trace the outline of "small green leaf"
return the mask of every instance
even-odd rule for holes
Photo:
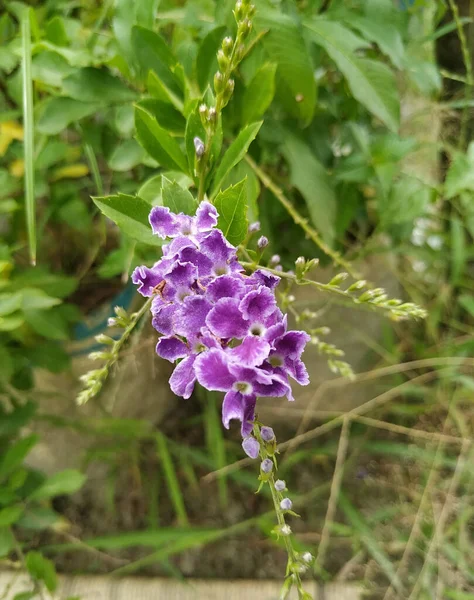
[[[177,141],[165,130],[159,126],[156,120],[144,109],[137,106],[135,109],[135,120],[138,140],[148,153],[153,158],[162,166],[171,170],[179,170],[184,173],[188,173],[188,167],[185,158]]]
[[[5,316],[13,313],[21,308],[22,302],[22,295],[18,292],[14,293],[0,293],[0,316]]]
[[[364,47],[366,43],[339,23],[330,21],[322,16],[306,21],[306,30],[314,42],[323,47],[346,78],[352,93],[355,98],[394,132],[399,128],[399,111],[400,105],[395,77],[391,70],[381,62],[359,57],[355,53],[356,47]]]
[[[459,194],[464,191],[474,191],[474,142],[471,142],[468,147],[467,153],[457,152],[453,155],[453,160],[446,175],[445,188],[446,197],[451,198]]]
[[[458,299],[459,303],[470,315],[474,317],[474,296],[469,294],[461,294]]]
[[[20,465],[33,447],[38,441],[38,436],[32,434],[17,441],[8,447],[0,461],[0,481],[11,473],[13,469]]]
[[[39,309],[38,310],[48,309],[61,303],[60,299],[51,297],[42,290],[34,288],[23,288],[21,292],[22,298],[22,309],[23,311]]]
[[[60,312],[58,312],[58,308],[47,310],[29,310],[24,313],[25,320],[36,333],[49,339],[60,340],[67,340],[69,336],[69,330],[68,323]]]
[[[23,528],[38,531],[44,530],[58,522],[59,516],[53,509],[41,506],[32,506],[31,508],[27,508],[18,523],[19,526]]]
[[[146,154],[144,150],[135,139],[127,139],[129,140],[122,141],[113,149],[107,161],[109,168],[117,172],[125,172],[129,171],[141,163]]]
[[[376,6],[373,12],[364,16],[360,16],[351,11],[347,21],[348,26],[357,29],[365,39],[377,44],[382,52],[392,61],[393,65],[402,70],[404,58],[404,46],[401,34],[395,24],[388,27],[383,25],[393,20],[385,20],[380,13],[382,7]],[[395,8],[391,0],[387,0],[386,4],[388,4],[390,9]],[[389,12],[396,12],[394,10]]]
[[[166,437],[160,432],[156,434],[156,448],[158,457],[159,457],[170,496],[172,502],[180,525],[185,526],[189,524],[183,497],[175,467],[169,451]]]
[[[20,505],[11,505],[13,506],[8,506],[0,510],[0,528],[4,527],[9,526],[17,522],[20,518],[24,511],[24,507]]]
[[[0,527],[0,558],[7,556],[14,546],[14,539],[12,533],[8,527]]]
[[[197,203],[192,195],[188,190],[183,188],[175,181],[171,181],[163,175],[162,178],[162,200],[163,206],[168,207],[173,213],[183,213],[189,215],[194,215],[197,207]]]
[[[55,568],[53,562],[46,558],[39,552],[35,551],[31,551],[26,556],[25,564],[28,571],[32,578],[39,581],[43,581],[46,587],[51,592],[55,592],[57,585],[57,578]]]
[[[150,211],[150,205],[141,198],[123,194],[116,195],[98,198],[93,198],[93,201],[104,214],[113,221],[128,235],[134,239],[143,243],[158,246],[164,242],[157,236],[153,235],[148,218]]]
[[[108,104],[131,101],[135,99],[136,93],[128,88],[121,80],[113,76],[107,69],[99,69],[91,67],[88,67],[78,70],[64,79],[62,83],[62,88],[64,95],[82,102],[95,102],[104,104]]]
[[[232,143],[224,154],[214,176],[213,181],[212,190],[210,196],[213,199],[219,191],[226,176],[235,165],[242,160],[247,152],[250,145],[257,135],[262,123],[262,121],[251,124],[242,129],[237,137]]]
[[[278,97],[290,114],[302,120],[304,124],[309,124],[313,117],[316,101],[316,86],[312,59],[304,39],[304,33],[299,23],[293,18],[278,10],[259,7],[255,19],[255,25],[258,32],[268,31],[263,39],[263,45],[269,56],[271,61],[277,64]]]
[[[226,189],[220,192],[215,199],[214,203],[219,214],[218,227],[230,243],[237,246],[245,239],[248,229],[246,191],[246,179],[237,184]]]
[[[210,31],[203,39],[199,47],[196,59],[196,76],[199,87],[203,94],[207,87],[212,81],[213,76],[218,69],[217,56],[217,52],[220,47],[227,28],[223,25]]]
[[[242,123],[245,124],[256,121],[261,118],[271,103],[275,94],[275,81],[276,65],[273,63],[266,63],[257,72],[245,90],[242,102]]]
[[[84,483],[86,478],[85,475],[74,469],[68,469],[55,474],[48,478],[40,487],[36,489],[30,497],[31,499],[40,500],[48,499],[57,496],[67,494],[72,494],[79,490]]]
[[[37,124],[37,130],[46,135],[54,135],[59,133],[64,130],[67,126],[95,113],[99,109],[100,105],[96,103],[85,103],[74,99],[63,97],[54,97],[47,100],[43,107],[43,111]]]
[[[170,104],[166,102],[151,98],[150,98],[139,101],[137,105],[145,110],[156,119],[157,123],[163,128],[174,135],[184,136],[186,121],[182,114]]]
[[[325,241],[330,244],[334,241],[337,200],[328,175],[325,169],[310,150],[309,146],[289,131],[285,129],[284,138],[285,142],[282,151],[290,166],[290,181],[300,192],[305,200],[313,223]]]

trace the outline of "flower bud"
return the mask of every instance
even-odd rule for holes
[[[237,22],[240,22],[244,15],[244,10],[243,5],[241,1],[238,1],[235,6],[234,12],[234,16]]]
[[[208,120],[211,121],[215,121],[217,116],[217,113],[215,108],[214,107],[210,107],[208,113]]]
[[[255,459],[257,458],[259,454],[260,446],[257,440],[253,436],[249,436],[244,439],[242,443],[242,447],[245,452],[250,458]]]
[[[250,224],[248,230],[249,233],[255,233],[259,231],[261,227],[260,222],[258,221],[255,222]]]
[[[203,142],[200,138],[196,136],[193,140],[194,145],[195,149],[196,156],[199,160],[202,157],[205,152],[205,147]]]
[[[95,336],[95,340],[99,343],[101,344],[112,345],[115,343],[113,339],[112,338],[108,336],[103,334],[98,334],[100,335]]]
[[[222,44],[222,49],[225,55],[228,57],[230,56],[233,46],[233,41],[232,37],[228,36],[223,39]]]
[[[280,503],[280,508],[283,510],[291,510],[292,506],[292,501],[288,498],[284,498]]]
[[[118,325],[118,322],[116,318],[112,317],[110,317],[109,319],[108,317],[107,323],[108,327],[114,327]]]
[[[246,39],[250,33],[252,26],[251,21],[247,18],[246,18],[239,23],[239,27],[241,36],[241,39]]]
[[[262,426],[260,431],[262,439],[266,442],[269,442],[275,439],[275,435],[273,429],[270,427],[266,426]]]
[[[275,483],[274,486],[276,490],[280,492],[286,489],[286,482],[283,480],[278,479]]]
[[[222,49],[220,49],[217,53],[217,59],[219,67],[221,71],[226,71],[229,65],[229,58],[227,57]]]
[[[269,264],[270,266],[274,266],[279,264],[281,260],[280,256],[277,253],[270,258]]]
[[[217,94],[222,93],[224,89],[224,79],[223,74],[219,71],[217,71],[214,77],[214,88]]]
[[[280,531],[281,535],[286,536],[290,535],[291,533],[291,529],[289,525],[285,524],[286,525],[281,526]]]
[[[301,557],[304,562],[308,564],[312,562],[313,558],[312,554],[309,552],[304,552]]]
[[[270,474],[273,469],[273,462],[271,459],[267,458],[262,461],[262,462],[260,466],[262,472],[266,474]]]
[[[268,247],[269,242],[268,238],[264,236],[261,236],[258,241],[257,244],[258,248],[261,250],[263,250],[267,245]]]

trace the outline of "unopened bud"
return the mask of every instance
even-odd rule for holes
[[[271,472],[273,468],[273,463],[271,459],[265,458],[261,463],[260,467],[262,472],[266,474],[272,473]]]
[[[216,119],[217,115],[216,109],[213,107],[211,107],[208,112],[208,119],[209,121],[213,121]]]
[[[261,236],[258,241],[257,244],[258,248],[261,250],[268,246],[269,242],[268,238],[265,236]]]
[[[280,256],[277,254],[276,254],[271,257],[269,262],[270,266],[273,266],[279,264],[281,260]]]
[[[214,87],[217,94],[221,93],[223,91],[224,87],[224,79],[223,74],[219,71],[217,71],[214,77]]]
[[[229,65],[229,59],[226,55],[222,49],[220,49],[217,54],[217,59],[219,67],[222,71],[226,71]]]
[[[292,501],[288,498],[284,498],[280,503],[280,508],[283,510],[291,510],[292,506]]]
[[[194,145],[195,149],[196,156],[199,160],[202,157],[205,152],[205,147],[203,142],[200,138],[196,136],[193,140]]]
[[[249,436],[242,441],[242,447],[247,455],[248,456],[253,459],[257,458],[259,454],[260,446],[257,440],[253,436]]]
[[[281,535],[288,536],[291,534],[291,529],[289,525],[285,524],[286,525],[281,526],[280,531]]]
[[[286,482],[283,480],[278,479],[275,483],[274,486],[276,490],[281,492],[282,491],[286,489]]]
[[[313,555],[309,552],[304,552],[301,557],[304,562],[308,564],[312,562],[313,558]]]
[[[262,426],[260,431],[262,439],[266,442],[269,442],[275,439],[275,435],[273,429],[270,427],[266,426]]]
[[[249,233],[255,233],[259,231],[261,227],[260,222],[258,221],[255,222],[250,224],[248,230]]]
[[[223,39],[222,44],[222,49],[224,53],[226,56],[230,56],[233,46],[233,42],[234,44],[232,37],[228,36]]]
[[[248,36],[251,30],[252,26],[251,21],[247,18],[246,18],[239,23],[239,28],[241,36],[242,39],[246,39]]]
[[[95,337],[95,338],[98,343],[109,345],[113,345],[115,343],[113,339],[112,338],[108,336],[103,334],[100,334]]]
[[[107,323],[108,327],[114,327],[118,325],[117,319],[113,317],[109,317],[111,318],[108,318]]]

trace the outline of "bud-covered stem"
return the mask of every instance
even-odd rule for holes
[[[235,40],[227,36],[223,41],[222,46],[217,55],[219,68],[214,77],[215,105],[208,110],[209,119],[203,122],[206,132],[206,137],[203,154],[199,158],[197,173],[199,179],[198,194],[198,203],[204,199],[206,191],[206,180],[209,168],[209,162],[212,143],[223,109],[229,102],[234,89],[234,80],[230,77],[238,66],[245,54],[244,43],[251,29],[251,19],[256,9],[250,2],[238,0],[233,13],[237,23],[237,30]]]
[[[284,542],[288,558],[285,581],[281,591],[280,600],[284,600],[288,595],[292,587],[295,586],[298,592],[298,598],[301,600],[312,600],[311,595],[305,592],[301,578],[301,573],[305,571],[307,567],[304,557],[299,555],[293,547],[291,535],[291,530],[285,519],[285,513],[296,514],[291,512],[291,501],[283,495],[286,486],[283,481],[278,480],[278,484],[275,476],[277,469],[275,457],[276,449],[276,439],[269,441],[265,441],[262,436],[262,430],[269,429],[262,426],[255,422],[253,429],[253,435],[259,444],[259,455],[262,460],[262,465],[267,461],[271,460],[274,464],[274,468],[269,472],[261,467],[261,473],[260,475],[261,485],[268,484],[271,492],[273,503],[278,524],[274,531],[279,536],[283,537]]]
[[[104,352],[95,352],[89,356],[93,359],[106,359],[105,363],[101,368],[93,370],[85,374],[81,378],[85,385],[85,389],[81,391],[77,398],[77,403],[81,405],[84,404],[99,394],[109,374],[111,368],[119,358],[119,354],[123,346],[127,341],[143,315],[149,310],[153,298],[149,298],[142,306],[139,311],[129,316],[124,309],[118,307],[115,309],[116,317],[109,319],[109,325],[112,326],[118,325],[124,328],[122,335],[117,341],[102,334],[96,338],[99,343],[105,344],[110,347]]]

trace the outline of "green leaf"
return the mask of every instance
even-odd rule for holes
[[[78,471],[73,469],[67,469],[51,476],[38,488],[33,493],[29,498],[36,500],[42,500],[57,497],[55,496],[72,494],[80,489],[86,480],[86,476]]]
[[[225,189],[232,185],[236,184],[245,179],[246,183],[247,213],[247,216],[250,223],[253,223],[259,220],[259,210],[257,201],[261,190],[260,181],[246,161],[242,161],[232,169],[226,177],[223,183],[223,188]]]
[[[354,52],[357,47],[362,47],[366,42],[356,43],[357,37],[349,30],[338,23],[320,17],[306,21],[306,29],[313,41],[324,48],[346,78],[352,93],[355,98],[392,130],[396,131],[399,126],[399,109],[400,105],[395,78],[391,70],[381,62],[359,57]]]
[[[59,516],[53,509],[40,506],[32,506],[31,508],[27,508],[18,523],[19,526],[23,528],[38,531],[44,530],[58,522]]]
[[[164,242],[157,236],[153,235],[149,221],[150,205],[141,198],[123,194],[97,198],[93,198],[93,201],[104,214],[113,221],[128,235],[134,239],[143,243],[158,246]]]
[[[454,155],[453,160],[446,176],[445,185],[445,193],[447,198],[451,198],[459,194],[464,191],[474,191],[474,142],[471,142],[468,147],[467,153],[457,152]]]
[[[248,229],[246,193],[246,180],[243,181],[220,192],[215,199],[214,204],[219,214],[218,227],[230,243],[237,246],[245,239]]]
[[[25,320],[36,333],[49,339],[60,340],[67,340],[69,336],[69,329],[68,324],[61,313],[56,309],[52,310],[29,310],[24,313]]]
[[[263,45],[271,60],[277,64],[278,85],[279,91],[277,95],[291,115],[301,119],[305,125],[311,122],[315,108],[316,98],[316,85],[314,77],[314,69],[309,51],[305,43],[303,30],[294,19],[278,10],[259,8],[254,20],[257,32],[268,31],[263,39]]]
[[[245,124],[256,121],[261,118],[271,103],[275,94],[275,82],[276,64],[272,63],[266,63],[259,69],[245,90],[242,101],[242,123]]]
[[[11,505],[13,506],[8,506],[0,510],[0,528],[4,527],[9,526],[17,522],[20,518],[24,511],[24,507],[20,505]]]
[[[64,298],[70,295],[77,288],[78,282],[76,278],[66,275],[49,273],[46,269],[39,267],[26,269],[14,277],[13,282],[16,288],[29,287],[34,287],[53,297],[60,298]]]
[[[25,320],[23,315],[19,313],[16,313],[3,317],[0,316],[0,331],[12,331],[22,326]]]
[[[423,215],[430,201],[432,192],[431,188],[418,179],[403,174],[400,179],[393,184],[389,195],[386,199],[383,195],[379,195],[379,211],[381,226],[385,228],[406,223],[413,223],[417,217]]]
[[[474,317],[474,296],[469,294],[461,294],[458,299],[459,304],[472,316]]]
[[[70,364],[71,360],[69,355],[66,351],[63,346],[53,341],[49,341],[43,340],[40,346],[36,346],[27,350],[26,356],[32,361],[34,365],[48,370],[53,373],[58,373],[66,369]]]
[[[21,293],[17,292],[15,293],[0,293],[0,316],[5,316],[13,313],[21,308],[22,302],[22,297]]]
[[[32,79],[52,87],[61,87],[63,79],[71,73],[74,69],[67,61],[67,60],[55,52],[43,51],[32,58]]]
[[[109,105],[115,103],[133,101],[136,97],[136,93],[125,85],[119,78],[115,77],[106,69],[99,69],[91,67],[88,67],[78,70],[64,79],[62,83],[62,88],[64,95],[82,102],[95,102]]]
[[[26,556],[25,564],[28,571],[32,578],[39,581],[43,581],[46,587],[50,592],[54,592],[57,587],[57,578],[55,568],[53,562],[43,556],[40,552],[34,551],[30,551]]]
[[[34,288],[24,288],[21,290],[22,302],[22,310],[25,311],[38,309],[39,310],[48,309],[61,303],[60,299],[51,297],[42,290]]]
[[[373,558],[377,562],[401,597],[405,597],[404,588],[402,583],[391,561],[385,554],[375,537],[371,529],[357,509],[352,505],[347,497],[340,491],[338,503],[352,527],[354,532],[360,539],[362,543]]]
[[[168,92],[173,96],[175,100],[182,104],[183,95],[182,88],[179,78],[175,75],[174,70],[177,64],[177,60],[170,49],[170,45],[158,33],[140,26],[134,26],[132,29],[132,34],[131,38],[134,51],[144,79],[150,70],[154,71],[161,82]]]
[[[11,354],[6,346],[0,345],[0,382],[8,383],[12,376],[14,371],[13,358],[12,360]]]
[[[220,26],[210,31],[203,39],[199,47],[196,59],[196,76],[199,87],[203,94],[207,87],[212,81],[214,74],[218,69],[217,56],[217,52],[220,47],[227,30],[226,26]]]
[[[317,159],[306,144],[288,130],[285,130],[282,151],[290,166],[290,181],[300,192],[304,198],[313,223],[325,241],[330,245],[334,240],[337,200],[328,175],[325,169]]]
[[[242,129],[236,138],[225,152],[213,178],[212,190],[210,195],[213,199],[219,191],[226,176],[235,165],[242,160],[247,152],[250,145],[257,135],[262,123],[262,121],[251,124]]]
[[[186,121],[182,114],[169,103],[151,98],[149,99],[145,99],[137,103],[137,105],[145,110],[154,117],[160,126],[174,135],[184,136]]]
[[[125,172],[129,171],[141,163],[146,154],[144,150],[135,139],[130,139],[121,142],[113,149],[107,161],[109,168],[117,172]]]
[[[386,27],[387,21],[382,18],[379,14],[375,14],[366,16],[359,16],[352,11],[347,20],[347,25],[357,29],[365,39],[377,44],[382,52],[392,61],[393,65],[399,69],[402,69],[405,54],[403,42],[401,34],[396,26]],[[375,8],[376,12],[379,13],[379,8]],[[390,1],[391,6],[393,9],[393,5]]]
[[[47,100],[43,107],[43,111],[37,124],[37,130],[41,133],[48,135],[54,135],[59,133],[71,124],[95,113],[101,105],[81,102],[81,101],[63,97],[54,97]]]
[[[14,539],[12,533],[8,527],[0,527],[0,558],[7,556],[14,546]]]
[[[157,454],[160,459],[171,500],[173,504],[179,523],[185,526],[188,524],[188,519],[180,486],[179,481],[168,447],[167,441],[164,435],[160,433],[156,433],[156,442]]]
[[[163,175],[162,178],[162,200],[163,206],[168,207],[173,213],[183,213],[189,215],[194,215],[197,208],[197,202],[189,191],[180,186],[176,181],[171,181]]]
[[[156,120],[144,109],[137,106],[135,109],[135,121],[138,140],[148,153],[153,158],[162,166],[171,170],[179,170],[184,173],[188,173],[188,167],[183,153],[178,143],[169,133],[159,126]]]
[[[0,480],[4,479],[7,476],[18,466],[22,464],[23,461],[33,447],[38,441],[38,436],[32,434],[17,441],[8,447],[0,461]]]

